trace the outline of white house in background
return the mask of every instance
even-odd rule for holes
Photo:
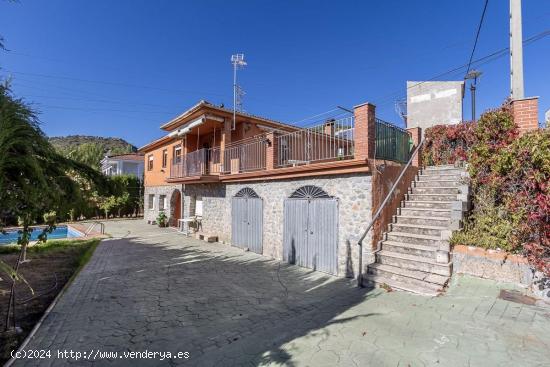
[[[127,175],[134,175],[143,180],[144,166],[144,155],[139,153],[126,153],[128,154],[123,154],[107,156],[101,161],[101,170],[106,176]]]

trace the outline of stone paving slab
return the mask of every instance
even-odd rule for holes
[[[27,349],[51,349],[55,358],[57,349],[93,353],[98,350],[121,353],[125,351],[189,352],[190,358],[165,360],[153,359],[81,359],[17,360],[15,366],[32,365],[57,366],[61,365],[138,366],[178,365],[203,366],[550,366],[550,309],[514,303],[497,298],[500,289],[514,287],[481,279],[465,277],[454,278],[445,296],[430,298],[399,292],[358,289],[353,281],[334,277],[283,263],[219,243],[207,243],[136,221],[107,222],[107,231],[115,237],[101,243],[90,261],[66,292],[29,343]]]

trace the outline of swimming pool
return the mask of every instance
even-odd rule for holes
[[[61,225],[57,226],[55,230],[46,237],[49,239],[55,239],[68,238],[83,237],[84,234],[67,225]],[[0,245],[16,243],[19,235],[18,232],[19,229],[10,229],[6,230],[6,234],[0,234]],[[41,234],[44,227],[33,227],[34,229],[31,233],[31,241],[37,240],[39,235]]]

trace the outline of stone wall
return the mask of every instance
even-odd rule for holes
[[[509,254],[503,251],[489,250],[471,246],[455,245],[452,252],[453,273],[457,273],[466,274],[488,279],[519,284],[525,286],[529,286],[532,281],[532,273],[526,259],[521,256]]]
[[[371,185],[371,175],[362,173],[333,176],[322,176],[318,177],[244,183],[210,184],[201,184],[185,185],[184,189],[185,197],[184,201],[185,213],[189,213],[188,203],[193,195],[199,195],[203,197],[203,231],[208,234],[217,235],[220,241],[231,243],[231,198],[240,190],[245,187],[251,187],[263,200],[263,255],[282,260],[283,256],[283,203],[295,190],[306,185],[313,185],[319,187],[339,200],[339,214],[338,276],[356,276],[358,269],[358,250],[357,241],[371,219],[372,206]],[[364,243],[370,243],[368,237]]]
[[[488,250],[472,246],[454,245],[452,253],[453,273],[466,274],[497,281],[514,283],[530,289],[536,296],[550,302],[550,279],[540,272],[534,270],[529,265],[526,258],[520,255],[511,254],[504,251]]]
[[[175,190],[181,190],[181,184],[173,184],[175,185],[157,186],[145,186],[144,193],[144,219],[146,223],[150,222],[155,221],[159,213],[159,199],[160,195],[166,195],[167,200],[166,201],[165,213],[169,218],[169,213],[172,213],[173,211],[171,207],[172,203],[171,202],[172,195]],[[148,201],[149,194],[154,194],[155,198],[154,209],[149,208],[149,199]]]

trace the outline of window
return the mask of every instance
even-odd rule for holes
[[[195,215],[198,216],[203,216],[203,201],[201,196],[197,196],[196,198],[195,207]]]
[[[148,169],[149,171],[153,170],[153,156],[152,154],[148,156]]]
[[[181,160],[182,150],[181,145],[178,145],[174,147],[174,163],[179,163]]]
[[[167,166],[168,154],[166,149],[165,148],[162,152],[162,167],[165,168]]]
[[[159,211],[164,211],[166,207],[166,195],[160,195],[159,198]]]
[[[154,197],[155,195],[153,194],[149,194],[148,199],[148,208],[151,210],[155,209],[154,208]]]

